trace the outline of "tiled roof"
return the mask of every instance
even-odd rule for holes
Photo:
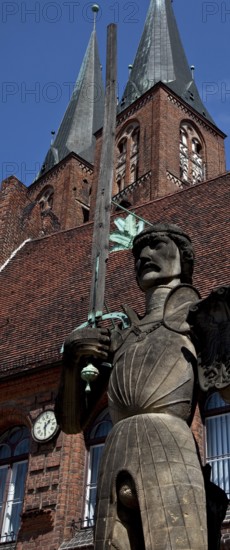
[[[69,332],[87,319],[91,272],[90,268],[92,223],[80,227],[28,242],[23,246],[0,273],[0,301],[1,305],[0,320],[1,333],[0,348],[0,376],[21,370],[59,360],[61,344]],[[204,297],[212,288],[229,283],[230,259],[230,173],[209,182],[203,183],[170,196],[147,203],[136,209],[137,214],[152,222],[165,221],[176,223],[189,233],[193,241],[196,253],[196,260],[194,282]],[[106,302],[110,311],[119,311],[122,303],[126,303],[143,313],[144,305],[144,298],[135,281],[131,251],[123,251],[110,254],[108,265],[106,288]]]

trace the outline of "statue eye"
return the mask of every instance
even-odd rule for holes
[[[154,250],[159,250],[163,247],[164,247],[166,243],[161,240],[154,240],[151,244],[151,248]]]

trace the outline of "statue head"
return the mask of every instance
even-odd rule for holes
[[[133,253],[135,260],[136,275],[138,284],[142,290],[161,284],[165,284],[176,278],[182,283],[192,284],[192,278],[194,259],[194,253],[190,238],[177,225],[164,223],[150,226],[135,237],[133,244]]]

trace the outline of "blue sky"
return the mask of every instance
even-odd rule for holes
[[[0,44],[2,55],[1,71],[0,106],[1,114],[0,137],[1,179],[12,173],[28,185],[32,182],[42,163],[50,144],[52,130],[57,130],[64,113],[86,49],[92,28],[91,2],[87,0],[52,1],[44,0],[26,0],[20,1],[1,1],[0,16],[1,27]],[[219,128],[230,135],[230,54],[230,0],[213,2],[198,0],[174,0],[173,6],[189,64],[195,65],[195,78],[201,95],[206,106]],[[106,26],[111,22],[118,23],[118,79],[120,97],[128,77],[128,65],[133,61],[142,31],[150,0],[101,0],[97,28],[101,61],[105,68]],[[230,142],[228,137],[226,141],[227,168],[230,168]]]

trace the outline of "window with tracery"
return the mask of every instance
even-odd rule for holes
[[[112,423],[107,408],[97,417],[90,431],[86,436],[86,441],[88,448],[88,468],[86,489],[85,510],[85,526],[90,526],[94,524],[94,517],[96,500],[97,482],[99,467],[105,440],[112,427]]]
[[[20,426],[9,429],[0,436],[0,542],[3,543],[16,540],[20,525],[20,516],[23,504],[25,480],[27,471],[29,447],[29,443],[30,431],[24,426]]]
[[[200,182],[204,180],[205,176],[205,172],[204,153],[201,139],[193,125],[189,122],[182,122],[180,129],[180,178],[185,182],[189,184],[195,184]]]
[[[139,154],[140,132],[140,128],[137,122],[131,123],[123,130],[118,139],[117,144],[116,178],[117,190],[118,193],[122,191],[125,187],[136,181],[138,177],[139,167]]]
[[[218,393],[214,393],[206,402],[205,412],[206,418],[205,422],[206,428],[206,459],[208,463],[210,463],[212,470],[212,481],[224,490],[229,498],[230,496],[230,405],[224,402]]]

